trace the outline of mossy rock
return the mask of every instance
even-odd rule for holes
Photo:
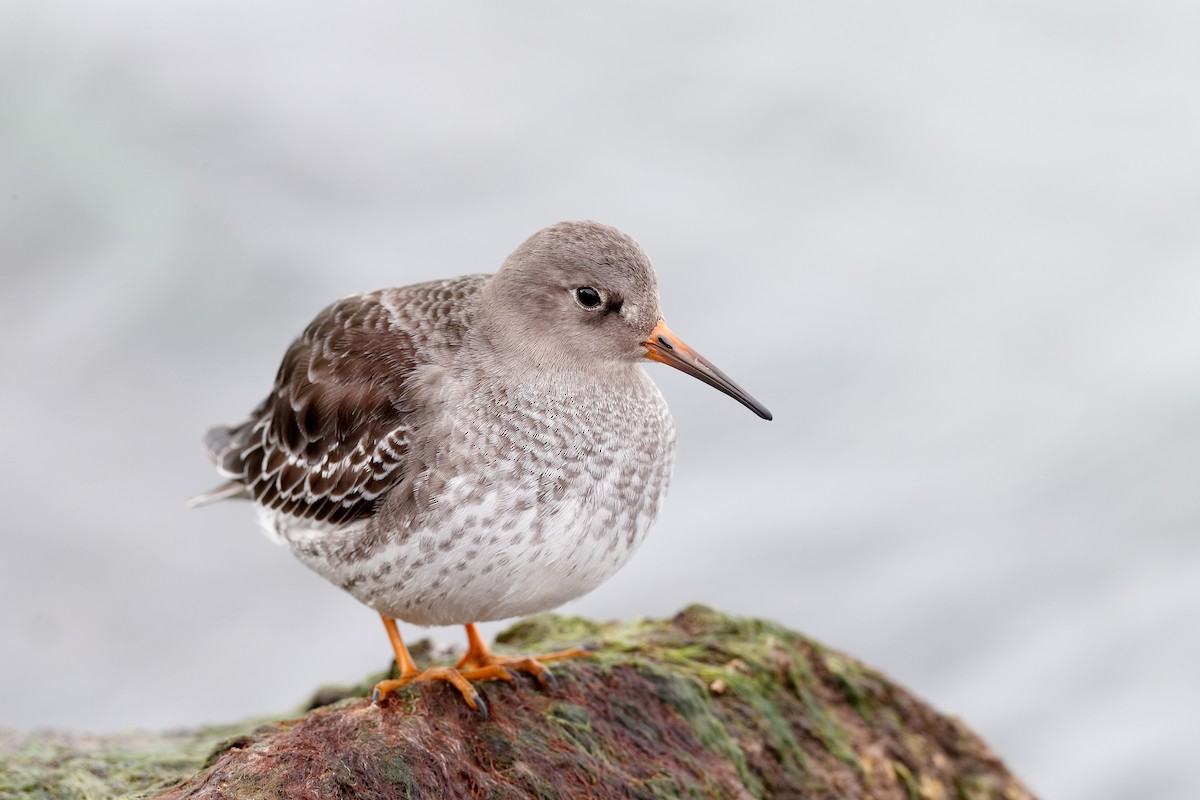
[[[545,653],[582,644],[594,649],[592,656],[553,664],[558,686],[543,690],[529,677],[480,685],[491,712],[486,719],[469,709],[452,687],[438,682],[406,688],[377,707],[367,700],[376,675],[357,687],[320,690],[309,712],[296,719],[142,738],[87,739],[49,736],[0,736],[0,797],[85,799],[114,797],[215,798],[766,798],[1027,798],[1032,797],[980,740],[959,721],[939,714],[874,670],[773,623],[724,615],[697,605],[668,620],[603,623],[548,614],[525,620],[498,636],[498,651]]]

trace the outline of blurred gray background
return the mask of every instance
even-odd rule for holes
[[[22,2],[0,5],[0,453],[5,514],[0,565],[0,725],[95,730],[178,727],[287,710],[321,682],[355,681],[391,658],[378,618],[262,537],[247,504],[186,511],[182,501],[217,482],[198,445],[207,424],[237,420],[265,395],[285,346],[323,305],[348,292],[494,268],[531,231],[564,218],[597,218],[632,233],[655,259],[670,326],[776,412],[770,425],[698,382],[651,365],[679,421],[679,456],[672,495],[648,544],[618,577],[564,610],[603,618],[671,614],[692,601],[782,621],[865,660],[976,728],[1036,791],[1052,798],[1196,798],[1200,567],[1200,7],[1184,2],[608,3],[586,8],[547,3]],[[457,643],[461,630],[431,631]]]

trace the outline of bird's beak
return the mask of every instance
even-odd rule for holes
[[[642,343],[646,348],[645,358],[671,366],[706,383],[737,400],[765,420],[771,420],[773,414],[721,371],[693,350],[676,336],[660,318],[647,340]]]

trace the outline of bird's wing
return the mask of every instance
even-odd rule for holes
[[[379,497],[403,478],[415,418],[413,373],[428,360],[431,351],[456,345],[462,329],[458,306],[465,287],[449,282],[346,297],[323,311],[290,347],[281,364],[272,393],[241,426],[213,428],[205,438],[206,449],[224,475],[242,486],[258,504],[297,518],[332,524],[346,522],[370,513]]]

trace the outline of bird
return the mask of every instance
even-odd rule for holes
[[[470,707],[487,715],[487,705],[474,683],[527,673],[545,687],[554,684],[546,662],[586,655],[583,647],[537,656],[499,656],[482,639],[476,623],[547,611],[593,590],[624,565],[646,536],[663,503],[673,468],[676,432],[665,400],[643,366],[648,360],[671,366],[727,394],[767,421],[769,410],[674,334],[663,320],[655,271],[645,251],[626,233],[595,221],[567,221],[539,230],[517,247],[493,274],[476,274],[345,296],[320,312],[286,351],[269,394],[241,423],[211,427],[204,438],[205,451],[227,482],[190,502],[193,506],[230,498],[249,498],[267,535],[381,616],[392,647],[398,677],[376,683],[371,697],[378,706],[402,686],[429,681],[450,682]],[[399,632],[397,620],[420,626],[465,625],[467,650],[454,667],[417,668]]]

